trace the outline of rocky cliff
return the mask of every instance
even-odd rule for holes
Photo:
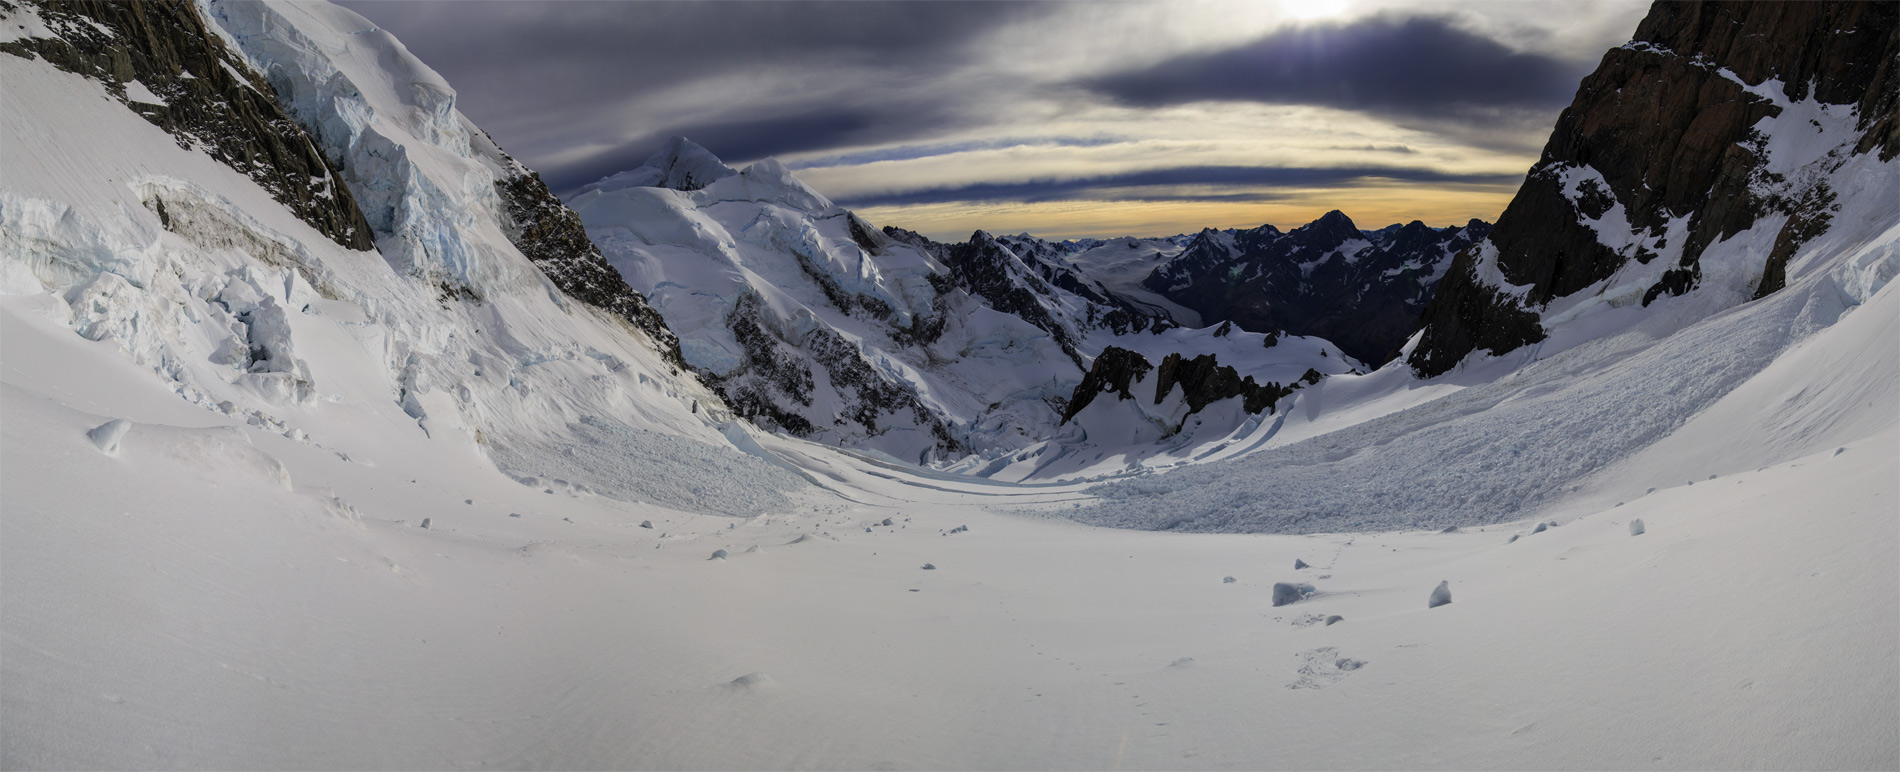
[[[677,335],[667,327],[661,315],[610,266],[587,234],[580,217],[559,200],[535,173],[504,152],[484,133],[477,149],[496,167],[495,189],[503,204],[504,231],[516,247],[529,258],[563,293],[622,318],[645,333],[670,364],[685,368]]]
[[[347,186],[307,133],[282,110],[269,84],[211,30],[190,0],[119,2],[112,0],[45,0],[27,6],[33,13],[22,14],[22,6],[0,0],[0,14],[15,20],[22,38],[0,43],[0,51],[29,59],[40,58],[59,68],[99,81],[126,107],[171,134],[182,148],[196,147],[257,183],[296,215],[340,245],[360,251],[374,248],[374,235]]]
[[[1541,315],[1555,300],[1598,287],[1633,264],[1643,267],[1642,305],[1691,292],[1703,284],[1705,250],[1773,217],[1781,222],[1770,247],[1747,268],[1754,298],[1783,287],[1788,258],[1804,243],[1825,230],[1838,205],[1827,178],[1853,155],[1877,152],[1885,160],[1899,150],[1900,6],[1894,3],[1658,2],[1628,44],[1607,53],[1561,116],[1540,159],[1484,244],[1460,253],[1423,316],[1423,336],[1407,362],[1423,377],[1444,373],[1477,349],[1502,353],[1545,338]],[[1845,139],[1827,125],[1829,115],[1846,115]],[[1768,133],[1764,121],[1791,116],[1800,111],[1802,121],[1781,121]]]

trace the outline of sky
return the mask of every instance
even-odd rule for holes
[[[1365,229],[1417,219],[1435,226],[1496,219],[1535,160],[1556,118],[1605,51],[1626,42],[1648,7],[1641,1],[1400,2],[1392,0],[1258,0],[1254,2],[691,2],[346,0],[342,3],[391,32],[458,89],[458,107],[559,193],[638,165],[672,135],[686,136],[735,166],[775,156],[820,192],[878,225],[898,225],[941,239],[963,240],[974,230],[1056,237],[1190,234],[1205,227],[1299,226],[1337,208]]]

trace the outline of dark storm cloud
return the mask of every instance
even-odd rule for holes
[[[795,81],[811,100],[802,106],[761,106],[737,97],[724,101],[705,84],[706,102],[718,105],[688,122],[667,121],[603,154],[617,160],[558,170],[557,179],[586,181],[627,168],[670,135],[681,134],[736,162],[766,155],[846,146],[848,142],[899,141],[945,127],[911,114],[952,109],[960,100],[939,91],[928,100],[902,94],[902,84],[970,61],[969,43],[993,30],[1053,13],[1058,4],[929,2],[879,3],[813,2],[593,2],[504,3],[443,0],[381,2],[342,0],[343,4],[398,36],[414,53],[444,75],[459,92],[458,107],[516,154],[533,160],[625,130],[610,123],[643,98],[735,76]]]
[[[1485,37],[1460,29],[1446,18],[1377,16],[1344,24],[1325,24],[1284,29],[1237,48],[1173,57],[1150,67],[1089,79],[1082,84],[1125,105],[1152,107],[1203,101],[1245,101],[1322,106],[1396,116],[1444,118],[1502,108],[1552,109],[1567,103],[1590,64],[1516,51]]]
[[[1069,200],[1268,200],[1278,196],[1270,191],[1234,193],[1183,192],[1187,189],[1250,187],[1344,187],[1372,180],[1393,180],[1450,185],[1514,186],[1522,181],[1522,175],[1463,174],[1424,169],[1376,167],[1308,168],[1292,167],[1194,166],[1178,167],[1072,179],[979,184],[858,196],[838,199],[839,204],[852,207],[886,206],[954,202],[1015,202],[1028,203]]]
[[[965,152],[1026,147],[1099,147],[1129,141],[1120,137],[1046,137],[1031,139],[1014,139],[980,140],[944,143],[909,145],[810,159],[793,165],[793,169],[806,169],[867,164],[883,161],[911,160]]]

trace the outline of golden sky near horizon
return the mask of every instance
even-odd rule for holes
[[[1269,223],[1285,231],[1313,221],[1334,208],[1348,215],[1362,230],[1419,220],[1432,227],[1461,226],[1473,218],[1495,223],[1517,187],[1482,190],[1421,189],[1415,185],[1348,189],[1327,189],[1296,192],[1294,199],[1260,202],[1152,201],[1074,201],[1023,203],[962,202],[865,207],[854,210],[868,222],[880,227],[891,225],[919,232],[940,240],[961,241],[979,229],[1000,235],[1028,232],[1049,240],[1126,235],[1152,237],[1198,232],[1202,227],[1251,229]]]

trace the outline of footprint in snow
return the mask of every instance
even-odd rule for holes
[[[1336,647],[1322,647],[1297,654],[1302,663],[1298,671],[1298,678],[1287,685],[1287,689],[1319,689],[1333,684],[1368,664],[1364,661],[1340,656]]]

